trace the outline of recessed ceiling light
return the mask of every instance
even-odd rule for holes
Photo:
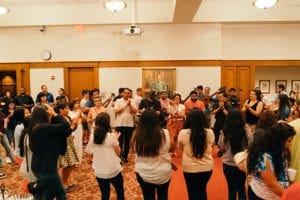
[[[108,1],[103,4],[105,8],[112,12],[118,12],[123,9],[127,6],[126,3],[122,2],[124,1],[114,0],[110,0],[112,1]]]
[[[0,6],[0,15],[6,14],[8,11],[8,9],[4,7]]]
[[[275,5],[278,1],[279,0],[257,0],[254,2],[253,3],[257,8],[262,9],[266,9],[270,8]]]

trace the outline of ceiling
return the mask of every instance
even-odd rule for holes
[[[5,15],[0,16],[0,27],[19,26],[54,25],[91,25],[100,24],[104,25],[111,24],[168,24],[176,23],[180,24],[193,23],[234,23],[264,22],[280,23],[285,22],[300,23],[300,0],[280,0],[273,8],[266,10],[260,10],[253,6],[253,0],[124,0],[128,6],[123,10],[116,13],[110,12],[103,7],[103,3],[107,0],[0,0],[0,6],[4,6],[8,8],[10,12]]]

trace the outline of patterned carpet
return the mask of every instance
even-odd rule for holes
[[[77,186],[75,190],[67,194],[69,200],[99,200],[101,196],[99,188],[91,168],[91,157],[84,153],[83,158],[83,163],[75,169],[75,170],[72,174],[74,182]],[[226,199],[227,191],[225,179],[222,173],[222,166],[220,158],[215,157],[215,164],[212,178],[211,179],[208,184],[208,199],[217,200]],[[129,200],[142,200],[141,190],[136,180],[136,177],[134,171],[134,154],[129,154],[129,163],[123,166],[124,187],[125,191],[125,198]],[[181,160],[180,158],[174,158],[173,160],[178,167],[178,171],[173,171],[169,191],[169,200],[187,200],[186,190],[181,168],[180,164]],[[22,178],[20,177],[18,172],[19,166],[17,165],[6,164],[3,168],[0,168],[1,171],[7,174],[6,178],[0,180],[0,184],[4,183],[5,186],[9,191],[11,195],[21,193],[22,189]],[[116,199],[116,195],[113,187],[111,190],[111,199]]]

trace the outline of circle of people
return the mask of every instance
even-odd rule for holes
[[[223,158],[223,172],[226,179],[228,191],[228,199],[268,199],[297,199],[293,190],[299,190],[299,184],[292,184],[295,180],[295,169],[300,169],[300,164],[293,164],[295,159],[296,145],[291,148],[296,132],[300,130],[300,100],[296,98],[296,92],[291,92],[289,98],[285,91],[284,85],[277,85],[277,96],[274,103],[269,103],[258,88],[252,90],[247,101],[240,106],[237,89],[231,88],[227,95],[225,87],[210,95],[210,87],[197,86],[184,101],[179,93],[173,93],[171,100],[167,91],[151,91],[144,96],[143,88],[137,88],[135,96],[130,88],[120,88],[118,96],[113,95],[103,102],[98,89],[83,90],[81,99],[69,99],[63,88],[59,88],[59,95],[55,100],[52,94],[48,92],[46,85],[42,85],[35,103],[30,95],[26,94],[25,89],[21,87],[20,94],[13,99],[8,92],[1,102],[0,128],[1,142],[6,152],[8,162],[20,164],[20,173],[25,179],[25,187],[28,182],[38,181],[43,187],[43,193],[34,195],[36,199],[66,199],[66,192],[72,191],[77,186],[72,182],[71,173],[82,160],[82,145],[86,145],[85,151],[93,155],[92,165],[103,199],[110,199],[110,183],[114,186],[118,199],[124,199],[124,192],[122,171],[124,166],[128,162],[128,155],[131,149],[135,154],[135,166],[136,178],[142,190],[144,199],[168,199],[168,190],[173,166],[172,159],[182,152],[182,168],[189,199],[207,199],[206,186],[212,174],[214,162],[213,155],[213,147],[217,151],[217,155]],[[246,169],[240,169],[234,158],[234,154],[247,150]],[[112,106],[113,115],[109,114],[106,106]],[[1,167],[5,161],[0,154]],[[59,168],[63,169],[61,175],[57,172]],[[5,177],[5,173],[0,173],[0,177]],[[300,181],[300,176],[296,176],[296,180]],[[112,127],[111,117],[114,121]],[[13,145],[14,151],[10,151]]]

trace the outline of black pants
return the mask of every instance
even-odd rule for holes
[[[120,200],[124,200],[124,195],[123,182],[123,178],[121,172],[118,175],[112,178],[108,179],[104,179],[96,177],[96,179],[97,181],[102,194],[102,200],[109,200],[110,198],[110,184],[111,182],[116,191],[117,195],[117,199]]]
[[[144,200],[155,200],[155,190],[157,190],[157,199],[160,200],[167,200],[168,198],[168,189],[170,181],[170,180],[167,182],[163,184],[157,185],[159,184],[154,184],[145,182],[142,178],[138,173],[136,173],[137,179],[141,187],[143,194]]]
[[[116,130],[121,133],[120,137],[119,138],[119,145],[121,149],[121,158],[128,159],[128,155],[130,147],[130,142],[132,133],[134,129],[133,127],[116,127]]]
[[[253,191],[249,185],[248,187],[248,199],[251,200],[264,200],[260,198],[253,192]]]
[[[206,189],[207,184],[212,174],[212,169],[211,171],[194,173],[191,173],[183,172],[188,192],[189,200],[207,200],[207,196]]]
[[[227,182],[228,190],[228,200],[236,200],[238,194],[238,199],[241,200],[246,200],[245,187],[246,174],[240,170],[235,166],[233,166],[227,165],[223,163],[223,172],[225,176]]]
[[[219,137],[220,135],[220,131],[223,129],[224,123],[223,121],[216,121],[214,125],[213,130],[215,137],[215,144],[218,144]]]

